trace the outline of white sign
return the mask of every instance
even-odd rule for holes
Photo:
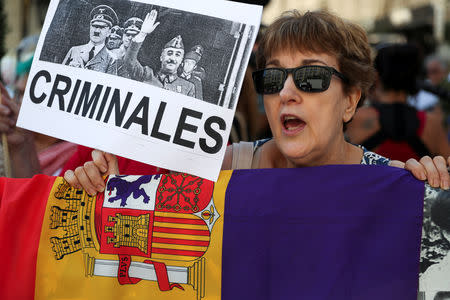
[[[217,180],[224,155],[243,78],[260,23],[262,7],[233,2],[200,0],[180,1],[168,0],[108,1],[108,5],[98,5],[99,1],[91,0],[51,0],[30,73],[18,121],[18,126],[79,144],[109,152],[135,160],[171,170],[185,172],[212,180]]]

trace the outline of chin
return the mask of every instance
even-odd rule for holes
[[[281,139],[277,144],[279,149],[283,155],[287,158],[292,161],[300,159],[306,156],[311,152],[309,149],[308,145],[305,145],[305,143],[297,140],[298,141],[289,141],[285,139]]]

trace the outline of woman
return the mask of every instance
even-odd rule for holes
[[[286,13],[269,26],[261,42],[257,59],[258,68],[264,70],[256,71],[253,76],[257,92],[264,95],[264,103],[273,139],[263,142],[256,143],[256,151],[250,149],[247,162],[242,165],[238,164],[235,168],[249,167],[254,168],[285,168],[339,164],[355,164],[364,163],[389,164],[388,160],[344,140],[344,125],[352,119],[359,101],[364,97],[372,83],[374,78],[370,49],[364,30],[358,26],[344,21],[328,12],[309,12],[302,14],[296,11]],[[66,172],[64,177],[72,186],[85,188],[91,194],[104,189],[103,174],[119,174],[115,156],[98,151],[93,151],[93,160],[82,167]],[[408,161],[407,166],[418,179],[427,179],[435,186],[448,187],[449,181],[445,160],[441,157],[436,157],[433,161],[430,157],[421,159],[421,164],[414,160]],[[222,169],[232,169],[233,154],[242,144],[235,144],[227,149]],[[403,166],[402,162],[390,162],[395,166]]]
[[[359,109],[356,114],[346,133],[349,141],[363,145],[367,148],[381,155],[400,160],[405,160],[409,158],[418,158],[427,155],[441,155],[445,157],[450,155],[450,148],[440,115],[435,112],[418,111],[407,103],[408,96],[416,94],[419,89],[416,84],[420,69],[419,51],[415,46],[407,44],[397,44],[383,47],[379,50],[375,60],[375,67],[378,74],[373,91],[372,103]]]

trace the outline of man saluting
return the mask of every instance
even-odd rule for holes
[[[195,97],[195,89],[194,84],[182,78],[178,77],[177,70],[183,60],[184,54],[184,46],[181,36],[179,35],[171,40],[165,45],[160,57],[161,67],[159,71],[155,72],[150,67],[141,65],[137,58],[138,53],[146,36],[152,32],[160,24],[155,22],[157,15],[156,10],[152,10],[146,17],[142,25],[141,30],[133,39],[130,46],[127,50],[124,61],[124,64],[132,79],[144,82],[189,96]]]
[[[90,41],[86,44],[72,47],[67,54],[63,62],[64,65],[88,69],[116,75],[117,73],[117,69],[115,60],[111,55],[105,46],[105,39],[109,36],[111,27],[118,23],[118,17],[112,8],[106,5],[99,5],[92,10],[90,14]]]

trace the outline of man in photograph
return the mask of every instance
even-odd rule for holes
[[[178,76],[178,69],[182,62],[184,57],[184,47],[181,35],[179,35],[166,43],[160,56],[161,65],[160,70],[156,72],[150,67],[141,65],[137,58],[138,53],[147,35],[153,32],[155,28],[159,25],[159,22],[155,23],[157,15],[156,10],[152,10],[146,17],[142,25],[141,31],[133,39],[124,59],[125,68],[129,71],[132,79],[148,83],[155,86],[193,97],[195,96],[195,88],[194,84]]]
[[[123,59],[132,39],[140,32],[143,22],[143,20],[137,17],[132,17],[125,21],[124,26],[124,32],[122,40],[122,44],[118,51],[117,56],[118,58]]]
[[[107,39],[106,44],[107,49],[111,51],[110,52],[114,54],[121,46],[122,44],[123,30],[120,26],[116,25],[111,28],[110,33],[110,34]]]
[[[86,44],[72,47],[67,54],[62,63],[65,65],[93,70],[116,75],[117,73],[117,69],[115,60],[105,46],[105,42],[110,33],[111,28],[118,23],[118,17],[112,8],[106,5],[99,5],[92,10],[90,14],[90,41]]]
[[[201,78],[196,75],[194,71],[197,67],[198,63],[202,57],[204,49],[201,45],[195,45],[190,51],[185,54],[182,65],[182,69],[180,77],[185,79],[193,83],[195,87],[195,97],[198,99],[203,100],[203,93],[202,82]]]
[[[130,17],[124,24],[124,28],[122,40],[122,43],[119,49],[115,50],[113,53],[117,60],[117,74],[122,77],[131,78],[129,73],[127,69],[124,64],[124,59],[126,52],[130,45],[132,39],[140,32],[143,22],[143,20],[137,17]]]

